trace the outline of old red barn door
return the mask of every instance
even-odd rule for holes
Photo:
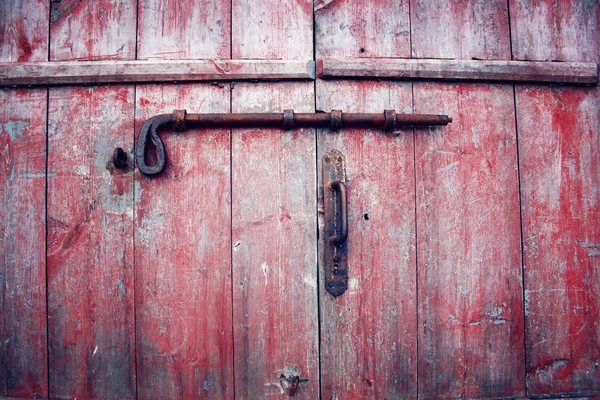
[[[600,394],[600,188],[600,97],[598,84],[600,2],[595,1],[427,0],[118,0],[81,1],[7,0],[0,5],[0,398],[87,399],[363,399],[460,399],[591,398]],[[183,108],[190,114],[281,113],[280,125],[212,126],[184,125]],[[159,142],[151,135],[147,154],[138,136],[149,117],[167,113],[160,135],[166,150],[165,169],[154,177],[143,172]],[[449,115],[453,122],[422,126],[395,124],[392,109],[401,121],[405,114]],[[348,124],[352,113],[377,113],[379,128]],[[308,126],[292,120],[292,109],[322,123]]]

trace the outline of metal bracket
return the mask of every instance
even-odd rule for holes
[[[324,239],[323,237],[325,287],[328,293],[336,297],[344,293],[347,289],[348,277],[347,251],[348,221],[346,187],[345,157],[339,150],[333,149],[326,153],[322,161],[324,212]]]

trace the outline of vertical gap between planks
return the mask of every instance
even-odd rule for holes
[[[510,58],[510,60],[514,60],[513,51],[512,30],[511,19],[510,4],[510,0],[506,0],[507,8],[508,23],[509,37]],[[513,87],[513,94],[515,93],[514,88],[514,84]],[[515,105],[515,116],[516,114],[516,103]],[[515,104],[516,102],[516,96],[515,98]],[[516,121],[516,116],[515,118],[515,123]]]
[[[414,127],[412,128],[413,148],[413,181],[414,203],[414,228],[415,261],[415,279],[416,301],[416,334],[415,338],[416,342],[416,358],[415,362],[416,368],[416,388],[417,398],[419,398],[419,283],[418,247],[418,230],[417,211],[418,213],[417,204],[417,174],[416,151],[416,132]],[[415,112],[414,82],[411,82],[412,114],[416,113]]]
[[[139,14],[140,2],[144,0],[137,0],[136,3],[136,14],[135,21],[136,19],[135,36],[135,37],[134,59],[137,60],[138,58],[138,54],[139,32]],[[135,88],[134,90],[134,97],[135,95]],[[135,96],[134,98],[134,103],[135,101]],[[135,107],[134,105],[134,109],[135,111]],[[137,385],[136,383],[136,387],[137,389]],[[134,120],[135,122],[135,117]]]
[[[523,318],[523,335],[524,359],[525,369],[524,367],[525,375],[524,380],[525,388],[524,388],[526,396],[528,393],[527,366],[527,335],[526,337],[527,329],[527,321],[525,309],[526,308],[525,289],[524,253],[523,250],[524,248],[522,204],[521,185],[520,159],[519,144],[517,109],[516,90],[516,85],[513,84],[514,113],[516,146],[517,156],[517,171],[518,189],[519,211],[520,233],[520,251],[521,273],[522,296]]]
[[[132,188],[132,207],[133,211],[132,222],[132,241],[133,239],[132,247],[133,253],[132,257],[133,269],[133,305],[134,331],[133,344],[134,352],[133,359],[135,375],[134,383],[135,387],[134,393],[135,395],[135,399],[138,399],[138,359],[137,354],[138,350],[137,343],[137,314],[136,287],[137,283],[136,252],[136,221],[137,211],[136,207],[135,176],[135,127],[137,108],[137,84],[134,84],[133,113],[133,141],[132,170],[132,178],[131,182]],[[137,42],[136,44],[136,60],[137,58]],[[137,41],[137,32],[136,34],[136,43]]]
[[[49,285],[48,262],[48,192],[49,183],[48,179],[49,155],[49,106],[50,100],[49,96],[50,88],[46,88],[46,124],[45,147],[45,175],[44,198],[45,231],[45,261],[46,299],[46,365],[47,397],[51,399],[50,386],[50,372],[49,322]]]
[[[233,237],[233,128],[230,127],[229,131],[230,147],[230,186],[229,190],[230,202],[230,270],[230,297],[231,319],[232,372],[232,386],[233,398],[236,399],[236,369],[235,346],[235,331],[234,308],[234,284],[233,261],[234,238]],[[233,59],[233,47],[232,43],[233,39],[233,0],[229,0],[230,5],[229,14],[230,22],[229,43],[230,51],[229,58]],[[233,97],[234,81],[229,81],[230,103],[229,113],[232,113],[233,109],[232,101]]]
[[[410,53],[408,58],[413,58],[413,50],[412,35],[412,31],[411,10],[411,0],[408,0],[408,10],[409,30],[409,51]],[[414,108],[414,90],[413,92],[413,106]],[[414,113],[414,109],[413,108],[413,113]],[[413,85],[411,82],[411,86]],[[414,133],[414,129],[413,127],[413,131]],[[415,194],[416,196],[416,192],[415,190]]]
[[[314,191],[315,198],[316,240],[316,279],[317,319],[317,360],[318,398],[322,399],[322,390],[321,353],[322,338],[321,335],[321,317],[320,276],[320,252],[319,245],[320,241],[319,234],[319,171],[318,133],[318,129],[314,129],[315,153],[315,173],[314,180],[315,184]],[[312,20],[313,34],[313,59],[316,68],[316,19],[313,0],[313,16]],[[314,112],[317,113],[317,77],[313,81],[313,94]]]

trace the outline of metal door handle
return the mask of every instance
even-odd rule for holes
[[[348,232],[347,198],[346,193],[346,187],[345,183],[339,180],[331,182],[329,186],[331,191],[339,193],[338,197],[339,199],[339,213],[340,217],[339,226],[339,233],[334,235],[330,236],[329,241],[331,245],[336,246],[343,244],[347,240]],[[333,215],[338,215],[337,210],[335,210]]]

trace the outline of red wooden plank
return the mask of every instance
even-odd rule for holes
[[[316,0],[314,4],[315,20],[315,38],[317,57],[321,58],[340,57],[356,58],[387,57],[410,57],[410,29],[409,0],[362,0],[354,1],[332,0]]]
[[[600,332],[598,324],[600,320],[600,232],[597,225],[600,220],[600,130],[600,91],[593,89],[517,87],[516,96],[520,162],[525,280],[525,302],[527,337],[527,380],[530,395],[544,395],[600,393],[600,369],[597,364],[600,357]]]
[[[2,206],[0,218],[0,331],[0,395],[17,397],[48,396],[47,375],[46,322],[45,198],[46,150],[46,91],[30,90],[1,90],[0,95],[0,199]]]
[[[0,86],[24,85],[105,83],[124,82],[148,82],[246,80],[314,79],[315,75],[315,61],[259,60],[211,60],[207,61],[195,60],[171,61],[95,61],[16,63],[12,62],[0,63]]]
[[[13,1],[7,0],[0,2],[0,61],[14,62],[41,61],[46,61],[48,56],[48,28],[49,2],[46,0],[31,0]]]
[[[148,178],[136,172],[135,237],[137,342],[138,388],[140,398],[157,399],[190,398],[233,398],[233,367],[231,287],[230,194],[230,141],[229,130],[189,130],[184,134],[165,134],[163,138],[170,157],[165,172],[156,178]],[[136,132],[145,119],[159,113],[170,113],[174,109],[186,109],[191,112],[228,112],[230,107],[230,85],[187,84],[183,85],[138,86],[136,96]]]
[[[274,0],[266,1],[244,0],[232,0],[232,59],[266,59],[307,60],[313,58],[313,0]]]
[[[511,60],[509,24],[508,19],[508,4],[506,0],[481,1],[477,0],[441,0],[433,2],[429,0],[412,0],[411,8],[412,56],[416,58],[485,59]]]
[[[509,0],[511,17],[512,45],[514,60],[544,60],[600,62],[600,3],[595,1],[567,0],[556,1],[548,0],[529,1],[525,0]]]
[[[50,61],[72,60],[135,59],[136,23],[136,0],[121,0],[117,1],[105,0],[88,1],[72,0],[51,0],[50,31]]]
[[[231,2],[222,0],[218,1],[204,0],[140,0],[138,5],[139,15],[138,51],[137,59],[230,59]]]
[[[519,208],[515,122],[512,87],[507,85],[480,85],[419,83],[414,86],[415,113],[448,113],[454,120],[447,128],[432,128],[416,135],[417,239],[419,323],[419,395],[426,398],[493,398],[523,395],[525,390],[523,308],[522,297]]]
[[[295,397],[305,399],[313,399],[319,396],[316,245],[315,162],[315,138],[313,129],[288,131],[260,129],[233,130],[232,153],[233,282],[236,396],[249,399],[276,397],[284,393],[282,386],[297,376],[302,380]],[[232,92],[232,112],[279,112],[290,107],[299,112],[314,112],[313,85],[308,83],[248,84],[236,85]]]
[[[127,148],[132,147],[134,88],[129,87],[51,89],[49,94],[48,225],[48,278],[50,397],[55,398],[76,397],[106,399],[130,397],[135,395],[134,330],[133,300],[134,296],[133,267],[133,195],[132,174],[115,171],[111,163],[112,151],[115,146]]]
[[[321,353],[322,393],[324,398],[417,398],[417,341],[415,250],[415,234],[414,155],[412,130],[404,131],[397,137],[377,131],[345,129],[339,133],[321,131],[318,136],[319,168],[324,154],[332,148],[338,149],[346,156],[349,226],[348,251],[349,289],[336,300],[321,287]],[[349,82],[321,81],[317,87],[318,110],[340,109],[350,112],[381,112],[385,109],[394,109],[398,112],[412,112],[412,89],[410,83],[386,82]],[[322,207],[322,182],[319,186],[319,203]],[[321,248],[325,245],[321,219]]]
[[[322,78],[350,77],[373,78],[416,78],[454,80],[476,80],[550,82],[598,84],[598,69],[596,63],[568,63],[470,60],[431,60],[387,58],[371,59],[317,59],[317,75]],[[0,64],[0,84],[2,81],[2,68]]]

